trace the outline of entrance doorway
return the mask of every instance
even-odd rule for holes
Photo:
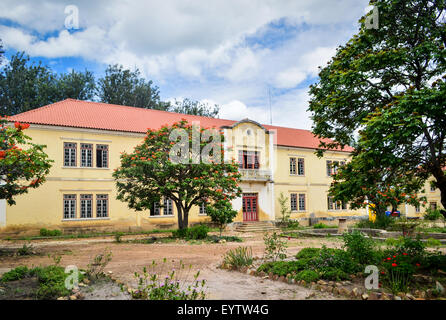
[[[258,221],[258,197],[257,193],[248,193],[243,195],[242,199],[243,203],[243,221]]]

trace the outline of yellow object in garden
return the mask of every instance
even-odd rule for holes
[[[368,208],[369,217],[369,221],[373,222],[374,224],[376,220],[376,213],[374,209],[375,205],[373,204],[369,204],[369,210]]]

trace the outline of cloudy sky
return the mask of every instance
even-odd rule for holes
[[[358,20],[366,11],[368,0],[140,0],[128,0],[42,1],[0,0],[0,35],[8,57],[18,51],[25,51],[36,61],[41,61],[59,72],[89,69],[99,78],[108,64],[118,63],[132,69],[138,67],[146,77],[160,87],[161,97],[166,100],[188,98],[221,104],[220,118],[239,120],[247,117],[266,124],[270,123],[268,90],[271,94],[272,120],[274,125],[311,129],[311,121],[307,110],[309,85],[317,80],[318,66],[325,64],[334,53],[336,47],[346,42],[358,29]],[[73,26],[72,13],[67,5],[75,5],[78,10],[79,29],[66,29]]]

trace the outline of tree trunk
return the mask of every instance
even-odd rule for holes
[[[177,203],[176,202],[177,211],[178,227],[179,229],[183,229],[184,228],[184,224],[182,212],[182,207]]]
[[[441,203],[444,209],[446,210],[446,177],[442,169],[439,167],[440,168],[436,168],[432,173],[436,180],[435,186],[440,190],[441,196]]]

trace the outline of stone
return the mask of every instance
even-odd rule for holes
[[[438,281],[436,281],[436,290],[441,294],[442,294],[446,291],[445,290],[442,284]]]
[[[320,279],[317,283],[321,285],[327,285],[327,283],[325,281],[321,280]]]
[[[338,287],[334,287],[333,290],[333,294],[339,294],[339,288]]]
[[[300,283],[301,286],[306,286],[306,281],[305,280],[301,280]]]
[[[411,300],[415,300],[415,298],[412,294],[408,293],[407,292],[406,297],[409,298]]]
[[[329,281],[328,283],[331,287],[332,285],[333,287],[334,283],[333,281]]]
[[[342,284],[338,282],[334,285],[336,285],[336,287],[342,287]]]
[[[309,294],[306,298],[307,299],[314,297],[315,297],[316,294],[313,292]]]
[[[57,300],[65,300],[65,297],[58,297]]]
[[[249,274],[252,276],[255,276],[256,275],[256,271],[255,270],[251,270]]]
[[[81,287],[86,287],[87,285],[86,284],[81,282],[81,283],[78,284],[80,288]]]
[[[271,280],[272,279],[274,278],[274,274],[271,272],[269,272],[268,276]]]
[[[84,295],[80,292],[79,291],[76,295],[77,299],[81,300],[84,299]]]
[[[371,292],[370,291],[368,300],[380,300],[382,294],[378,292]]]
[[[70,300],[77,300],[77,299],[76,295],[71,295],[70,298]]]
[[[278,281],[283,282],[285,282],[286,278],[284,276],[280,276],[278,279]]]
[[[273,278],[273,280],[276,280],[280,277],[278,275],[274,275]]]
[[[339,294],[342,295],[348,296],[350,293],[351,292],[347,289],[343,287],[339,289]]]
[[[395,297],[394,295],[394,300],[402,300],[402,298],[400,296],[396,295]]]
[[[369,299],[369,295],[364,293],[364,295],[363,293],[361,297],[362,299],[363,300],[368,300]]]
[[[354,297],[358,297],[360,294],[358,288],[354,287],[352,290],[352,294]]]
[[[109,270],[108,273],[109,274],[113,274],[113,271]]]
[[[324,292],[328,289],[327,288],[325,285],[321,285],[320,287],[320,291],[323,292]]]

